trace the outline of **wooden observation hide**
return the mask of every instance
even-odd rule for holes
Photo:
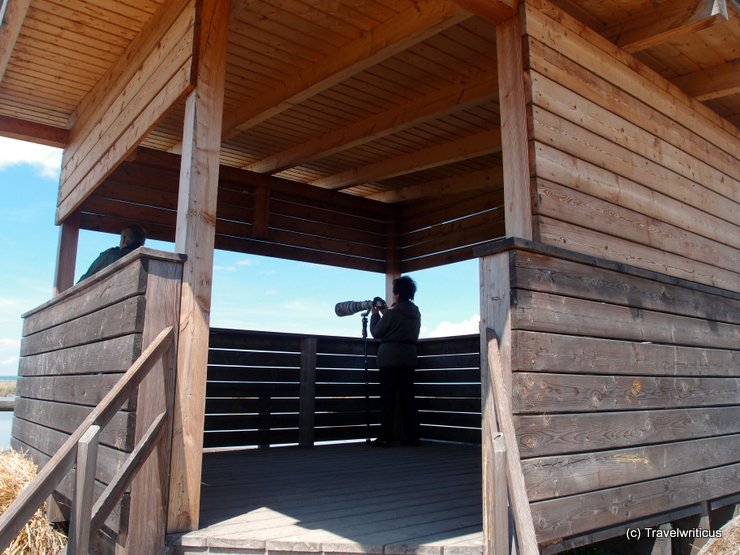
[[[64,148],[56,218],[60,233],[55,291],[72,287],[79,229],[118,232],[127,222],[144,224],[152,238],[172,241],[183,256],[175,401],[167,522],[168,532],[198,529],[213,250],[217,248],[380,272],[388,277],[471,258],[481,259],[481,331],[495,332],[500,362],[481,357],[485,528],[490,533],[493,437],[499,428],[489,387],[496,367],[507,392],[538,548],[552,550],[617,534],[639,523],[654,525],[737,502],[740,480],[740,136],[740,8],[735,0],[521,0],[292,0],[149,0],[113,1],[3,0],[0,12],[0,134]],[[481,353],[488,354],[490,333],[481,333]],[[632,507],[636,490],[646,496]],[[675,465],[657,463],[675,456]]]

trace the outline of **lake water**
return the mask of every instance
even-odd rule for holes
[[[12,421],[13,411],[0,411],[0,450],[6,450],[10,448],[10,442],[12,427]]]

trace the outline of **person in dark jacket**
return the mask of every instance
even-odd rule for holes
[[[417,288],[415,283],[409,276],[403,276],[393,281],[393,304],[389,307],[373,306],[370,324],[371,335],[380,341],[377,356],[377,361],[380,373],[381,415],[381,430],[379,436],[372,445],[384,447],[390,446],[392,440],[396,395],[400,398],[403,435],[401,444],[414,446],[419,444],[419,417],[414,395],[414,373],[417,362],[417,345],[421,324],[421,313],[413,301]]]
[[[144,245],[146,238],[146,230],[141,226],[135,224],[122,229],[119,246],[110,248],[102,252],[93,262],[85,273],[80,277],[79,282],[91,276],[139,247]]]

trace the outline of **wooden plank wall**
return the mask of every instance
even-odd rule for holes
[[[442,196],[433,200],[403,205],[401,211],[398,242],[400,248],[399,259],[403,273],[466,260],[473,257],[473,249],[479,245],[505,235],[504,226],[503,191],[497,187],[486,191],[484,190],[449,196]]]
[[[154,253],[150,249],[141,249],[105,269],[50,301],[24,315],[17,394],[11,442],[14,449],[28,452],[38,466],[43,466],[142,352],[142,340],[145,333],[149,260],[143,259],[144,253]],[[136,399],[134,395],[102,431],[96,477],[96,497],[100,494],[121,466],[134,446],[136,427]],[[127,529],[129,498],[128,493],[106,521],[106,533],[111,537]],[[64,513],[69,510],[75,477],[71,472],[54,495]],[[179,288],[175,293],[175,301],[179,302]]]
[[[64,221],[110,172],[130,154],[168,110],[193,89],[195,75],[193,64],[195,48],[196,0],[178,0],[165,3],[118,60],[98,82],[81,103],[73,117],[75,123],[70,132],[70,142],[64,152],[56,221]]]
[[[214,329],[211,332],[206,407],[205,446],[209,448],[236,447],[264,447],[286,444],[312,445],[316,443],[346,440],[359,440],[368,438],[368,410],[370,437],[376,437],[379,422],[378,373],[375,358],[378,343],[368,340],[368,399],[366,399],[363,339],[236,330]],[[480,443],[480,382],[478,336],[463,337],[423,340],[419,343],[420,359],[417,375],[417,395],[420,405],[423,438],[474,443]]]
[[[740,291],[740,133],[734,126],[694,100],[629,55],[544,0],[527,0],[525,6],[526,38],[530,64],[533,171],[535,178],[535,238],[547,243],[725,289]]]
[[[220,166],[215,248],[378,272],[386,272],[387,234],[395,215],[388,205],[338,192],[309,187],[294,182],[228,167]],[[180,156],[139,148],[133,160],[122,163],[82,207],[80,224],[83,229],[115,231],[132,222],[139,222],[147,228],[150,238],[174,242]]]
[[[542,245],[532,250],[510,250],[512,405],[524,472],[539,543],[549,543],[690,506],[706,501],[733,495],[740,491],[740,294],[687,282],[667,276]]]

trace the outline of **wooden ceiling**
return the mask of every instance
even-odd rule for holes
[[[488,21],[467,11],[477,0],[232,0],[223,123],[221,164],[308,187],[338,191],[387,204],[441,203],[502,189],[495,29]],[[141,31],[155,19],[164,0],[2,0],[3,22],[0,32],[0,134],[62,147],[67,143],[86,98]],[[554,0],[554,4],[635,55],[641,61],[734,124],[740,125],[740,8],[736,0]],[[177,105],[150,132],[141,146],[171,153],[180,152],[183,106]]]

